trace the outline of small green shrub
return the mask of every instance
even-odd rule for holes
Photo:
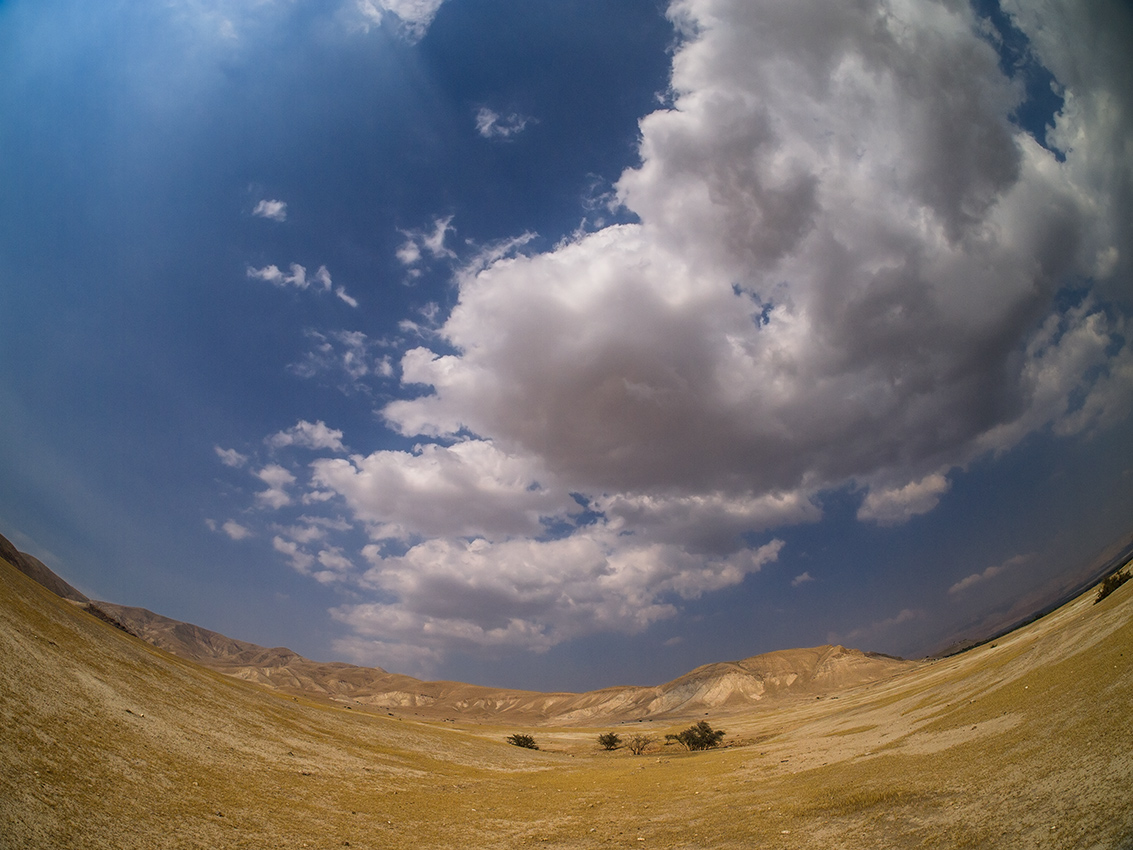
[[[686,749],[691,751],[708,749],[717,747],[725,734],[724,730],[715,730],[705,721],[700,721],[695,725],[677,734],[667,734],[665,737],[667,741],[674,741],[683,745]]]
[[[535,750],[539,749],[534,738],[526,734],[519,733],[508,736],[506,739],[508,743],[518,747]]]
[[[1095,604],[1101,601],[1130,579],[1131,575],[1124,568],[1108,576],[1103,580],[1099,588],[1097,596],[1095,600]]]
[[[606,750],[614,750],[618,748],[621,743],[620,737],[614,732],[601,733],[598,737],[598,743]]]

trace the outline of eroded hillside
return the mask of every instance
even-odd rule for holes
[[[681,724],[652,718],[617,730],[655,738],[644,756],[599,750],[595,737],[608,726],[495,724],[398,719],[385,712],[288,695],[227,677],[171,655],[86,613],[0,561],[0,846],[5,848],[240,847],[595,847],[615,845],[703,848],[797,847],[892,848],[921,847],[1124,848],[1133,836],[1133,805],[1127,792],[1133,772],[1133,742],[1124,719],[1133,700],[1133,581],[1097,605],[1089,593],[1037,622],[979,649],[819,699],[751,702],[709,719],[727,732],[722,750],[688,754],[662,739]],[[515,730],[534,734],[542,750],[521,750],[503,742]]]
[[[580,694],[505,690],[451,682],[427,682],[375,668],[312,661],[284,648],[270,649],[239,641],[193,625],[166,618],[144,609],[99,602],[96,607],[151,644],[225,674],[295,694],[318,695],[353,705],[396,710],[418,716],[533,724],[622,723],[648,719],[675,719],[742,709],[759,702],[814,698],[904,673],[917,663],[836,646],[825,646],[768,653],[740,661],[707,664],[669,683],[653,687],[616,687]]]

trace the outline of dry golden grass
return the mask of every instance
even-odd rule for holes
[[[1133,582],[1095,606],[1092,593],[996,643],[830,698],[754,707],[707,719],[728,732],[723,749],[691,754],[657,743],[642,757],[598,748],[599,728],[494,726],[410,720],[288,696],[221,676],[162,652],[87,615],[0,562],[0,848],[661,847],[700,848],[1124,848],[1133,840],[1133,740],[1127,721],[1133,701]],[[645,723],[613,727],[624,737],[640,730],[659,738],[688,724]],[[503,743],[513,731],[534,734],[542,750],[523,750]]]

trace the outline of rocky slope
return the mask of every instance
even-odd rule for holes
[[[1133,581],[1096,604],[1094,592],[995,642],[826,699],[773,699],[773,684],[806,669],[818,684],[846,663],[837,651],[805,650],[802,661],[778,652],[760,662],[764,695],[721,718],[727,734],[719,750],[693,754],[664,739],[689,723],[677,717],[625,727],[653,739],[642,758],[625,747],[607,753],[596,741],[609,724],[528,727],[516,721],[447,723],[291,695],[215,673],[99,621],[0,560],[0,848],[81,848],[85,850],[296,847],[542,847],[560,850],[603,850],[612,846],[880,850],[1022,847],[1044,850],[1133,847],[1133,803],[1128,792],[1133,743],[1125,719],[1133,697]],[[749,662],[705,667],[679,680],[692,693]],[[599,704],[615,692],[630,701],[663,689],[621,689],[578,697]],[[505,737],[520,730],[535,733],[539,752],[507,745]]]
[[[86,596],[62,579],[35,557],[18,551],[12,543],[0,534],[0,558],[7,561],[22,572],[57,595],[72,602],[86,603],[90,601]]]
[[[144,610],[97,601],[96,607],[150,644],[228,675],[293,693],[317,694],[339,701],[421,715],[484,720],[492,718],[561,723],[622,722],[698,715],[741,708],[763,700],[818,697],[889,677],[913,667],[916,663],[838,646],[824,646],[773,652],[738,661],[704,665],[669,683],[653,687],[616,687],[580,694],[506,690],[452,682],[428,682],[376,668],[311,661],[285,648],[264,648]]]
[[[546,724],[592,724],[680,718],[725,713],[768,701],[823,697],[853,687],[885,679],[915,667],[918,663],[834,645],[772,652],[739,661],[707,664],[663,685],[651,687],[614,687],[586,693],[543,693],[492,688],[453,682],[428,682],[383,670],[341,663],[312,661],[284,647],[266,648],[139,608],[89,600],[36,560],[20,553],[0,536],[0,552],[18,568],[59,595],[84,604],[88,611],[161,649],[221,673],[296,695],[318,696],[339,702],[425,717]]]

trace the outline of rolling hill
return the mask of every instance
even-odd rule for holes
[[[491,688],[453,682],[427,682],[375,668],[311,661],[285,648],[264,648],[141,609],[97,601],[93,607],[152,645],[227,675],[295,694],[318,695],[344,703],[410,712],[419,716],[543,723],[616,723],[650,719],[689,717],[766,700],[812,698],[885,678],[917,666],[914,662],[833,646],[773,652],[739,661],[705,665],[669,683],[654,687],[615,687],[587,693],[542,693]]]
[[[36,559],[21,553],[0,535],[0,555],[31,578],[63,598],[82,604],[85,611],[167,652],[229,676],[289,693],[320,697],[349,704],[411,712],[417,716],[543,723],[617,723],[702,716],[707,712],[739,708],[765,700],[814,698],[892,676],[916,666],[915,662],[833,645],[773,652],[738,661],[707,664],[668,683],[653,687],[615,687],[582,694],[536,692],[491,688],[455,682],[428,682],[383,670],[335,662],[314,662],[284,647],[266,648],[143,609],[88,599]]]
[[[1125,850],[1133,845],[1133,736],[1128,735],[1128,711],[1133,699],[1133,581],[1097,604],[1091,591],[1026,627],[955,657],[910,666],[887,677],[826,692],[827,698],[771,698],[770,673],[785,679],[809,669],[812,687],[828,688],[824,672],[846,666],[838,648],[803,650],[703,668],[664,686],[680,705],[697,698],[715,704],[707,719],[727,732],[721,749],[691,754],[663,739],[689,722],[660,712],[617,731],[652,738],[644,756],[602,751],[595,742],[609,721],[522,723],[522,713],[444,721],[260,686],[228,676],[153,646],[31,580],[3,558],[0,569],[0,848],[524,847],[591,848],[612,846],[712,848],[1089,848]],[[536,736],[539,752],[508,746],[503,739],[517,730]],[[748,683],[763,676],[763,699],[745,698],[730,682]]]

